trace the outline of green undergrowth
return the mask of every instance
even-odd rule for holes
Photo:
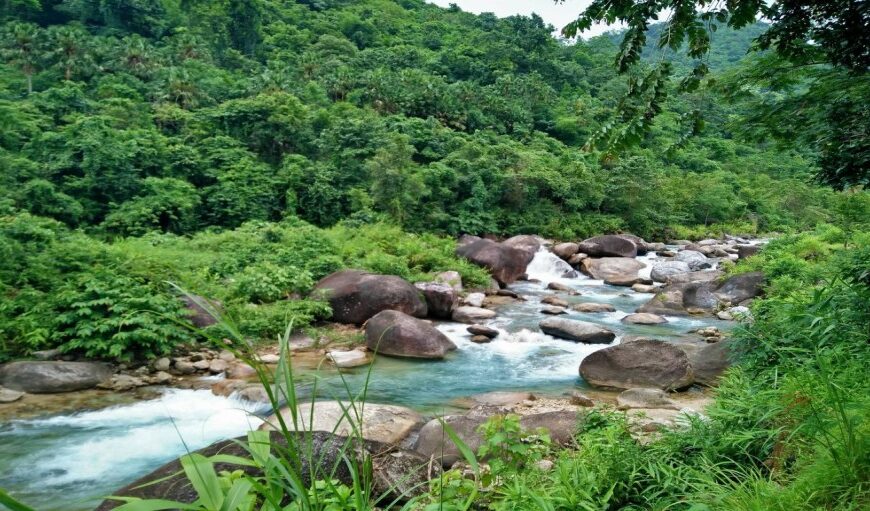
[[[430,279],[439,271],[457,270],[467,286],[483,285],[489,278],[485,271],[455,257],[453,239],[426,234],[409,234],[389,225],[343,226],[322,229],[292,218],[279,223],[251,222],[233,230],[204,232],[188,237],[169,234],[154,234],[112,242],[101,241],[49,219],[23,214],[0,218],[0,293],[0,360],[25,355],[35,350],[53,348],[97,358],[149,358],[169,353],[175,346],[203,339],[185,328],[186,316],[173,284],[221,304],[227,315],[235,318],[244,337],[273,343],[291,319],[299,329],[330,317],[328,304],[307,297],[318,279],[344,267],[402,276],[412,282]]]

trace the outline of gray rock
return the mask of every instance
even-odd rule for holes
[[[428,311],[426,303],[419,290],[400,277],[374,274],[358,270],[343,270],[325,277],[315,286],[312,296],[326,298],[332,308],[334,321],[342,323],[361,324],[379,312],[386,310],[397,310],[414,317],[425,317]]]
[[[570,393],[570,404],[577,406],[588,407],[594,407],[595,405],[594,401],[590,398],[584,394],[575,390]]]
[[[477,307],[465,306],[454,308],[452,319],[457,322],[466,323],[476,323],[485,320],[494,318],[496,316],[496,312],[491,310]]]
[[[576,311],[586,313],[596,313],[615,312],[615,308],[612,304],[600,303],[586,302],[573,305],[571,308]]]
[[[463,458],[459,450],[444,430],[442,422],[447,424],[451,429],[472,451],[477,452],[484,440],[477,429],[490,418],[488,413],[470,414],[466,416],[446,416],[440,419],[434,419],[426,424],[420,431],[413,449],[425,457],[440,460],[443,467],[449,467]],[[555,445],[566,445],[573,441],[573,437],[577,426],[577,416],[575,412],[557,411],[522,416],[519,423],[523,429],[530,432],[540,428],[546,429]]]
[[[695,382],[702,385],[709,386],[714,386],[724,371],[731,366],[732,359],[731,348],[732,344],[730,340],[726,340],[708,345],[688,353],[690,362],[694,375]]]
[[[633,285],[631,288],[634,292],[647,294],[656,292],[658,288],[657,286],[637,283]]]
[[[496,329],[481,325],[469,325],[466,330],[470,333],[474,335],[482,335],[487,337],[491,339],[496,337],[500,334]]]
[[[588,275],[596,279],[613,281],[618,280],[630,280],[637,279],[639,270],[645,267],[643,263],[632,258],[616,257],[605,257],[596,259],[590,258],[586,259],[581,262],[581,270]]]
[[[298,406],[296,416],[299,431],[322,431],[344,436],[353,436],[355,430],[360,432],[363,439],[391,445],[396,444],[405,438],[423,422],[421,416],[415,411],[405,407],[365,402],[364,406],[357,402],[353,407],[350,402],[328,401],[319,401],[312,403],[303,403]],[[277,430],[279,422],[276,415],[271,415],[259,429],[263,430]],[[280,411],[289,429],[293,429],[292,409],[285,408]]]
[[[188,317],[193,325],[198,328],[205,328],[217,323],[217,317],[222,313],[222,304],[214,300],[209,300],[201,296],[192,294],[186,294],[180,297],[187,310]]]
[[[62,354],[60,350],[55,348],[54,349],[35,351],[30,354],[36,359],[45,361],[48,360],[54,360],[60,358]]]
[[[570,294],[579,294],[574,289],[567,285],[559,282],[550,282],[547,286],[548,289],[557,291],[561,291],[566,292]]]
[[[558,297],[553,295],[549,295],[541,299],[541,303],[554,306],[561,307],[566,307],[569,305],[567,301]]]
[[[371,363],[371,358],[365,350],[361,349],[356,349],[348,351],[330,350],[327,354],[327,356],[337,368],[350,368],[368,365]]]
[[[427,305],[428,316],[439,319],[449,319],[458,300],[458,293],[454,288],[447,284],[432,282],[426,283],[416,283],[415,286],[423,295]]]
[[[685,262],[692,271],[696,271],[705,269],[712,268],[713,264],[703,253],[692,250],[683,250],[678,252],[674,259],[679,262]]]
[[[215,374],[219,374],[224,372],[228,369],[229,365],[227,361],[220,359],[214,359],[209,362],[208,369],[211,373]]]
[[[655,314],[647,313],[634,313],[623,317],[621,321],[624,323],[646,325],[650,325],[663,324],[668,322],[666,318]]]
[[[583,321],[560,318],[548,318],[543,320],[539,323],[539,327],[543,332],[558,338],[579,342],[590,343],[611,343],[617,335],[611,331],[593,323]]]
[[[482,307],[483,303],[487,296],[483,293],[469,293],[462,301],[464,305],[468,305],[474,307]]]
[[[10,403],[19,400],[26,394],[23,392],[8,389],[0,386],[0,404]]]
[[[187,360],[176,360],[174,366],[174,370],[183,375],[187,375],[195,373],[196,369],[193,363]]]
[[[690,250],[683,250],[677,253],[674,259],[679,262],[685,262],[692,271],[696,271],[705,269],[712,268],[713,264],[703,253],[694,250]]]
[[[502,286],[514,282],[525,272],[527,266],[540,246],[540,242],[532,239],[535,237],[515,237],[500,243],[491,240],[469,236],[463,236],[455,251],[457,255],[489,270],[491,274]]]
[[[761,295],[763,291],[763,287],[766,281],[763,273],[759,272],[750,272],[732,276],[723,282],[714,292],[715,296],[725,304],[736,305],[744,301]]]
[[[664,341],[640,340],[608,347],[592,353],[584,358],[580,365],[580,374],[588,382],[597,387],[629,389],[636,387],[648,387],[671,390],[687,387],[694,381],[692,368],[685,352],[679,348]]]
[[[564,307],[554,306],[543,306],[540,312],[544,314],[551,315],[557,315],[566,314],[567,312]]]
[[[569,261],[572,256],[578,253],[579,247],[578,243],[560,243],[562,244],[555,245],[552,250],[553,253],[565,261]]]
[[[110,379],[112,371],[109,365],[95,362],[34,361],[33,361],[10,362],[0,367],[0,384],[8,389],[32,393],[57,393],[88,389]]]
[[[169,358],[165,357],[161,357],[154,361],[153,366],[156,371],[168,371],[171,366],[171,362]]]
[[[439,473],[439,467],[430,467],[429,460],[416,453],[382,443],[349,439],[323,432],[295,434],[294,445],[306,446],[298,451],[302,465],[299,473],[306,488],[311,484],[312,474],[315,480],[332,479],[347,485],[354,484],[354,477],[347,465],[347,458],[361,465],[365,459],[370,459],[372,468],[372,500],[379,501],[406,500],[422,494],[428,486],[427,482]],[[184,473],[178,460],[169,463],[125,487],[111,492],[114,495],[192,503],[198,499],[198,494]],[[197,452],[209,458],[218,454],[245,458],[251,455],[243,445],[245,437],[221,441]],[[248,476],[257,477],[263,475],[256,468],[240,466],[218,461],[214,466],[217,472],[243,470]],[[271,432],[270,444],[282,449],[287,449],[287,439],[279,432]],[[106,500],[95,511],[107,511],[120,506],[122,502]]]
[[[456,291],[460,293],[463,291],[462,279],[460,274],[456,271],[447,271],[439,273],[435,276],[433,280],[438,283],[445,284],[450,286]]]
[[[760,245],[738,245],[737,248],[738,259],[745,259],[752,256],[756,254],[760,251]]]
[[[651,273],[652,280],[658,282],[666,282],[670,276],[691,272],[691,270],[688,264],[683,261],[662,261],[654,264]]]
[[[634,242],[619,235],[604,235],[587,239],[580,243],[578,248],[579,252],[585,253],[592,257],[618,257],[633,258],[638,255],[637,246]]]
[[[379,313],[367,321],[365,327],[366,346],[371,351],[380,355],[409,358],[436,359],[444,358],[448,352],[456,349],[456,345],[445,335],[429,323],[398,311],[387,310]]]

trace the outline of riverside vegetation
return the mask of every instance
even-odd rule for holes
[[[3,2],[0,79],[0,363],[54,348],[66,355],[139,365],[190,347],[231,345],[260,372],[274,409],[298,404],[287,345],[293,330],[319,329],[334,312],[313,286],[326,275],[351,267],[422,283],[445,271],[458,271],[466,288],[489,287],[490,273],[456,254],[458,234],[532,234],[572,241],[603,233],[630,232],[655,240],[778,233],[758,255],[723,265],[728,274],[763,271],[766,293],[750,305],[753,319],[732,332],[734,365],[721,379],[705,415],[639,443],[622,413],[602,405],[580,413],[572,445],[555,445],[544,431],[525,431],[515,415],[496,416],[480,428],[485,442],[475,453],[447,426],[466,463],[409,483],[397,477],[386,488],[372,477],[379,446],[364,443],[359,426],[344,440],[295,433],[296,415],[270,435],[253,432],[233,457],[189,454],[179,464],[199,497],[194,504],[133,500],[122,509],[538,509],[547,510],[602,509],[863,509],[870,505],[870,383],[870,199],[867,192],[867,71],[833,61],[794,67],[776,51],[745,56],[754,38],[769,30],[762,24],[718,31],[706,62],[717,83],[680,93],[655,92],[656,118],[632,145],[620,136],[617,152],[598,136],[641,112],[612,59],[626,47],[615,34],[569,44],[558,42],[540,18],[476,15],[414,1],[80,2],[47,0]],[[181,289],[220,302],[220,322],[201,330],[190,327]],[[282,359],[273,372],[256,363],[254,350],[280,337]],[[676,74],[693,72],[698,58],[675,51],[666,55]],[[347,421],[357,424],[366,398],[348,389]],[[685,121],[703,110],[705,130],[688,137]],[[0,506],[28,510],[0,490]],[[805,137],[789,146],[789,128]]]

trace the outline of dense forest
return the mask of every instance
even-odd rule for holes
[[[312,290],[320,279],[348,267],[423,282],[444,271],[458,271],[467,291],[491,287],[489,272],[456,254],[457,237],[471,235],[500,239],[525,233],[567,242],[609,233],[630,233],[656,242],[730,236],[773,238],[758,256],[721,266],[726,276],[757,270],[766,276],[765,297],[751,304],[755,322],[736,327],[734,352],[744,358],[723,379],[709,415],[648,445],[634,441],[621,414],[597,407],[579,420],[576,443],[590,448],[558,451],[548,440],[527,442],[509,416],[487,424],[485,455],[493,459],[486,484],[453,470],[409,509],[687,509],[861,509],[870,504],[867,364],[870,315],[870,197],[867,193],[870,86],[865,70],[842,69],[835,63],[790,66],[771,46],[755,52],[771,26],[760,22],[714,31],[705,55],[681,41],[669,48],[656,45],[668,25],[650,24],[629,80],[615,63],[633,29],[586,39],[560,39],[540,17],[478,15],[417,0],[4,0],[0,10],[0,363],[54,348],[68,356],[137,365],[218,339],[237,338],[259,347],[293,331],[324,333],[333,310]],[[309,493],[287,483],[271,486],[299,498],[284,509],[373,509],[370,495],[356,487],[313,484]],[[228,319],[201,330],[190,327],[184,294],[212,299]],[[257,482],[241,509],[272,509]],[[652,82],[651,61],[663,61],[678,83]],[[545,456],[557,465],[550,473],[531,468]],[[223,493],[241,476],[222,476]]]

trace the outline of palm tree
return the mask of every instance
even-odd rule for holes
[[[8,25],[2,36],[2,46],[0,46],[0,56],[9,63],[19,68],[25,76],[28,96],[33,90],[32,77],[36,70],[36,64],[38,55],[39,35],[38,27],[31,23],[14,22]]]
[[[74,74],[87,68],[93,62],[87,38],[87,33],[79,28],[67,25],[65,26],[54,26],[48,29],[49,43],[50,48],[49,55],[56,65],[62,69],[65,81],[71,80]]]

